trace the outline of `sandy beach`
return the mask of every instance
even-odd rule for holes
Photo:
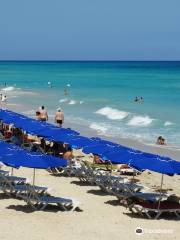
[[[51,176],[46,170],[37,170],[36,175],[36,184],[50,187],[50,193],[56,196],[60,196],[65,197],[69,196],[78,200],[82,203],[81,207],[81,211],[67,212],[60,211],[56,208],[47,208],[47,210],[38,212],[33,212],[23,201],[7,197],[2,193],[0,193],[0,203],[1,224],[0,239],[4,240],[17,239],[29,239],[33,240],[50,239],[77,240],[75,239],[85,240],[83,239],[92,240],[94,239],[99,240],[105,239],[106,240],[110,239],[114,240],[119,239],[138,239],[141,237],[144,239],[179,239],[180,230],[179,227],[179,221],[163,219],[157,220],[149,220],[134,216],[124,207],[119,205],[118,201],[114,196],[108,195],[99,190],[98,186],[88,186],[80,183],[78,179],[73,177],[69,178],[70,177]],[[160,174],[151,174],[144,173],[138,177],[142,183],[151,186],[160,183]],[[164,181],[164,188],[173,188],[173,192],[180,194],[180,189],[178,189],[180,181],[180,177],[169,177],[165,176]],[[21,169],[13,171],[15,175],[28,177],[30,181],[32,178],[32,169],[21,168]],[[140,226],[145,232],[142,236],[135,235],[135,229]],[[162,233],[154,233],[159,230]],[[167,231],[168,233],[163,233],[163,231]]]
[[[0,161],[0,240],[163,240],[180,240],[180,64],[180,32],[179,28],[180,16],[180,1],[125,1],[121,0],[111,1],[70,1],[34,1],[21,1],[1,1],[0,12]]]
[[[115,196],[109,195],[103,192],[96,186],[82,184],[78,178],[73,177],[53,176],[44,170],[36,170],[36,185],[43,186],[48,186],[52,195],[57,196],[74,198],[81,202],[80,211],[68,212],[63,212],[55,207],[47,208],[45,211],[35,212],[21,200],[10,198],[0,192],[0,212],[2,220],[1,224],[0,239],[10,240],[15,237],[17,239],[30,239],[34,240],[39,239],[58,239],[69,240],[82,239],[93,240],[110,239],[115,240],[120,238],[124,240],[132,238],[138,240],[140,236],[135,233],[135,230],[138,226],[144,230],[143,239],[178,239],[180,234],[179,225],[179,221],[171,219],[150,220],[133,215],[129,210],[119,204],[119,202]],[[160,187],[161,178],[161,174],[146,171],[136,177],[140,183],[154,190]],[[166,189],[168,193],[180,196],[180,176],[174,176],[172,177],[164,175],[164,180],[163,189]],[[22,168],[18,170],[14,170],[14,175],[26,177],[31,181],[33,173],[31,169]],[[15,111],[22,110],[19,106],[8,106]],[[149,148],[146,144],[146,148],[142,150],[156,151],[155,147]],[[80,151],[74,151],[75,155],[82,155]],[[179,156],[177,152],[171,150],[174,156]],[[89,161],[91,159],[86,154],[85,159]],[[130,142],[125,142],[125,145],[132,146]],[[76,129],[82,130],[75,126],[72,127]],[[136,146],[140,147],[137,141]],[[171,154],[166,147],[166,151]],[[2,169],[8,169],[6,166]],[[69,125],[67,121],[66,126]]]

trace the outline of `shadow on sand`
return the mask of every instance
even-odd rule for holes
[[[9,206],[5,208],[9,209],[22,212],[26,213],[30,213],[37,212],[37,210],[33,210],[30,206],[26,205],[9,205]],[[44,210],[38,212],[49,212],[53,213],[62,212],[70,212],[68,211],[64,211],[59,207],[55,205],[51,205],[47,206]],[[81,209],[77,207],[74,211],[77,212],[83,212],[83,210],[81,210]]]
[[[106,193],[99,189],[90,189],[92,190],[88,190],[87,193],[88,193],[100,196],[106,196],[109,194],[107,193]]]
[[[76,181],[71,181],[71,184],[75,184],[79,186],[94,186],[96,185],[92,185],[92,184],[88,182]]]

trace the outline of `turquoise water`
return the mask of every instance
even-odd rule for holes
[[[1,93],[7,94],[8,100],[8,104],[19,104],[26,107],[25,113],[29,114],[33,114],[38,107],[43,104],[47,107],[50,116],[53,116],[55,109],[60,106],[65,113],[65,117],[71,124],[76,123],[95,130],[98,135],[129,138],[151,143],[155,142],[157,136],[161,135],[167,140],[168,144],[180,146],[180,113],[179,109],[180,103],[180,62],[0,62],[0,81]],[[145,99],[143,103],[136,103],[132,100],[137,96],[141,96]],[[64,96],[64,89],[66,88],[69,94],[68,96]],[[52,88],[48,85],[48,81],[52,83]],[[7,86],[3,86],[6,82]]]

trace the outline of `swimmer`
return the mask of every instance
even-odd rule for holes
[[[68,93],[67,89],[64,89],[64,95],[67,96],[68,94]]]
[[[50,88],[52,88],[52,84],[49,80],[48,84]]]
[[[134,102],[139,102],[139,99],[136,95],[136,99],[135,97]]]

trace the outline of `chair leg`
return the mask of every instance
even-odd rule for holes
[[[149,219],[153,219],[152,218],[146,209],[144,209],[144,211],[146,215]]]
[[[176,211],[174,212],[178,219],[179,217],[180,219],[180,214],[179,216],[178,211]]]
[[[160,216],[162,212],[163,211],[158,211],[156,217],[155,215],[155,219],[158,219]]]

